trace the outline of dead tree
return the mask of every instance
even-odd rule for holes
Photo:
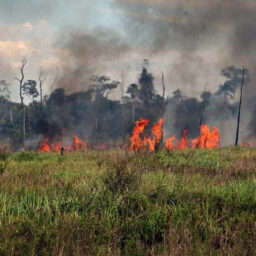
[[[10,100],[10,95],[9,84],[7,84],[5,80],[0,80],[0,124],[2,124],[4,122],[7,108],[8,104],[8,103]]]
[[[53,88],[58,80],[59,74],[59,70],[57,66],[56,68],[56,74],[52,83],[50,86],[50,93],[54,92],[53,91]]]
[[[165,85],[164,74],[162,71],[162,105],[161,114],[161,118],[164,119],[165,105],[165,92],[166,90]],[[162,134],[159,147],[162,148],[164,144],[163,140],[164,138],[163,139],[163,134]],[[163,130],[163,127],[162,128]]]
[[[203,122],[205,109],[206,105],[205,107],[205,102],[202,107],[201,115],[200,116],[199,127],[199,131],[200,133],[200,128]],[[204,92],[205,94],[206,92],[207,86],[207,82],[205,85]]]
[[[123,142],[125,142],[125,120],[124,105],[124,71],[122,71],[122,75],[121,90],[121,105],[122,121],[122,128]]]
[[[45,76],[42,68],[43,67],[41,67],[39,75],[39,85],[40,93],[39,91],[40,95],[40,103],[42,108],[43,100],[43,91],[42,86],[43,88],[43,83],[44,83],[47,77],[47,73]]]
[[[24,103],[23,88],[23,84],[25,76],[24,75],[24,69],[27,62],[25,57],[23,57],[21,61],[21,66],[20,70],[21,74],[21,78],[15,78],[19,83],[19,94],[21,103],[22,111],[22,130],[21,139],[21,143],[22,147],[24,145],[24,141],[26,133],[26,126],[25,107]]]
[[[239,136],[240,120],[241,112],[242,98],[243,92],[244,80],[246,69],[243,67],[242,75],[242,79],[240,89],[240,96],[239,107],[238,111],[237,124],[236,137],[235,142],[235,146],[238,146]]]
[[[166,90],[165,86],[164,75],[162,71],[162,89],[163,87],[162,92],[163,90],[162,99],[162,118],[164,118],[165,106],[165,90]]]

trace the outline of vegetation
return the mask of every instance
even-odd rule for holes
[[[256,255],[256,154],[255,149],[235,147],[218,150],[190,150],[135,154],[122,151],[91,151],[71,153],[63,156],[55,154],[41,154],[36,152],[4,153],[0,155],[0,255]]]
[[[33,149],[38,146],[39,134],[55,142],[60,141],[63,134],[77,134],[81,139],[86,136],[88,145],[105,144],[111,148],[117,144],[122,145],[131,134],[134,122],[143,118],[149,119],[152,124],[158,121],[164,115],[166,131],[175,131],[175,134],[166,134],[167,136],[178,135],[185,128],[189,131],[188,136],[193,139],[199,135],[199,125],[210,122],[217,126],[228,117],[237,118],[238,103],[233,100],[240,86],[242,77],[242,70],[234,67],[228,67],[221,72],[226,82],[214,93],[204,91],[200,99],[193,97],[186,97],[179,89],[166,97],[161,91],[166,89],[160,85],[154,84],[154,76],[143,66],[137,82],[127,86],[117,81],[112,81],[108,76],[93,76],[85,91],[70,92],[64,88],[57,88],[49,95],[43,95],[44,89],[43,83],[46,78],[46,74],[40,73],[39,82],[25,78],[18,78],[21,98],[20,103],[15,103],[10,100],[10,92],[7,84],[4,80],[0,81],[0,144],[9,145],[14,151],[24,146],[28,149]],[[123,97],[116,100],[111,99],[111,92],[116,96],[120,95],[121,90]],[[248,72],[245,78],[245,86],[250,79]],[[26,59],[22,61],[21,74],[23,74],[22,68],[26,63]],[[161,88],[159,93],[154,88]],[[253,125],[247,129],[254,129]]]

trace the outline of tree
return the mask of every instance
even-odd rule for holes
[[[235,142],[235,146],[239,145],[238,144],[239,136],[240,120],[241,110],[242,101],[243,91],[244,81],[246,70],[243,66],[242,75],[242,77],[240,89],[240,96],[239,107],[238,111],[237,124],[236,137]]]
[[[44,73],[42,67],[41,67],[39,75],[39,81],[40,97],[40,103],[42,107],[43,101],[43,91],[42,86],[43,88],[43,83],[44,83],[47,77],[47,74],[44,75]]]
[[[23,93],[31,98],[32,102],[30,105],[30,108],[28,108],[28,129],[30,132],[31,128],[31,120],[32,119],[34,123],[34,121],[35,117],[34,112],[35,99],[39,96],[39,93],[36,86],[37,86],[37,84],[35,80],[29,80],[23,84]],[[32,118],[31,118],[31,114],[32,114]]]
[[[134,83],[133,83],[128,87],[127,92],[129,94],[130,94],[131,99],[135,99],[138,95],[138,90],[139,92],[138,87],[138,85]]]
[[[93,76],[91,79],[91,81],[94,83],[90,86],[90,90],[94,92],[96,95],[100,95],[107,98],[109,94],[113,89],[117,88],[118,85],[120,85],[120,82],[116,81],[110,81],[112,80],[108,77],[103,75],[104,76]]]
[[[94,76],[90,79],[93,83],[90,88],[89,90],[92,92],[94,104],[93,103],[94,109],[93,107],[94,113],[94,124],[95,130],[98,130],[99,116],[101,113],[107,101],[106,100],[108,97],[109,93],[119,85],[120,85],[120,82],[116,81],[112,81],[109,77],[102,75],[104,76]]]
[[[135,120],[136,103],[137,100],[138,102],[138,96],[139,92],[138,85],[134,83],[133,83],[128,87],[127,92],[129,94],[130,94],[132,105],[132,122],[136,121]]]
[[[7,105],[10,100],[10,95],[9,84],[7,84],[5,80],[0,80],[0,120],[1,124],[3,123],[5,119],[6,109]],[[11,111],[10,113],[10,118],[11,116]]]
[[[240,86],[241,84],[241,79],[242,81],[244,74],[244,70],[233,66],[229,66],[221,71],[221,75],[225,77],[227,80],[225,81],[223,85],[221,85],[216,93],[216,95],[218,95],[222,94],[229,98],[233,99],[235,93]],[[245,80],[244,81],[245,84],[249,82],[250,81],[250,77],[248,76],[246,77],[244,77]]]
[[[36,81],[34,80],[29,80],[23,84],[23,93],[28,96],[32,98],[32,101],[36,101],[35,100],[39,95],[39,93],[36,87],[37,85]]]
[[[152,74],[148,73],[147,69],[144,67],[143,66],[142,72],[139,79],[140,90],[139,91],[139,97],[145,105],[148,105],[152,100],[153,96],[155,93],[154,85],[153,82],[154,78],[153,78]]]
[[[21,143],[22,147],[24,145],[24,141],[26,133],[26,126],[25,121],[26,123],[25,108],[24,102],[23,89],[23,82],[25,77],[24,74],[24,69],[27,63],[26,59],[24,56],[21,61],[20,74],[21,72],[21,78],[15,78],[19,83],[19,94],[21,103],[22,111],[22,128]]]

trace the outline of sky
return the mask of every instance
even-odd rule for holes
[[[114,80],[120,81],[123,73],[125,86],[137,81],[144,59],[148,60],[148,69],[155,75],[155,85],[157,90],[161,92],[161,71],[165,74],[168,95],[177,89],[181,89],[188,96],[199,96],[207,82],[208,90],[215,91],[223,80],[219,72],[227,66],[232,65],[239,67],[244,65],[254,70],[255,62],[252,55],[255,51],[256,21],[256,0],[214,0],[210,1],[200,0],[72,0],[0,0],[0,80],[6,80],[11,86],[11,99],[18,102],[18,85],[14,77],[19,77],[19,70],[22,56],[26,56],[25,80],[32,79],[37,80],[41,67],[47,75],[44,91],[46,95],[50,93],[58,68],[58,79],[54,86],[63,87],[70,91],[87,90],[91,75],[108,75]],[[120,95],[118,90],[113,97]]]

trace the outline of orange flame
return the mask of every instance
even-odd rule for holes
[[[173,142],[177,139],[175,138],[177,137],[173,136],[167,139],[166,138],[165,147],[167,150],[171,150],[174,149],[174,145]]]
[[[205,125],[201,125],[200,130],[200,135],[196,138],[192,140],[192,148],[207,148],[209,149],[218,147],[220,140],[219,130],[215,127],[212,128],[212,131],[210,131],[210,127],[209,126],[204,124]]]
[[[182,132],[182,136],[180,140],[177,145],[177,148],[180,149],[186,149],[187,147],[188,142],[187,141],[187,136],[188,130],[186,129],[185,128]]]
[[[79,139],[80,138],[76,135],[73,135],[73,147],[75,151],[84,150],[85,150],[87,146],[86,147],[86,142],[83,141]]]
[[[219,130],[215,127],[213,127],[211,132],[209,125],[203,124],[200,128],[200,135],[189,143],[188,138],[187,140],[188,129],[183,129],[181,138],[175,145],[174,142],[176,139],[175,135],[169,138],[165,141],[165,147],[167,150],[171,150],[175,148],[180,149],[185,149],[190,146],[193,148],[207,148],[209,149],[218,147],[220,142],[220,137]],[[134,151],[145,150],[154,151],[161,141],[161,139],[163,136],[163,132],[162,127],[165,120],[161,119],[155,124],[151,130],[151,136],[142,136],[144,131],[149,122],[146,118],[136,122],[133,131],[132,136],[130,140],[131,144],[130,145],[130,151]]]
[[[153,141],[154,147],[158,144],[159,144],[163,136],[163,131],[162,127],[163,127],[164,120],[162,118],[153,126],[152,131]]]
[[[153,140],[149,137],[145,137],[143,140],[143,144],[142,145],[143,149],[147,150],[148,149],[150,151],[154,151],[155,149],[155,144]]]
[[[146,119],[142,119],[142,120],[136,122],[133,131],[132,136],[130,140],[131,144],[130,145],[130,151],[134,151],[145,150],[153,151],[157,148],[155,147],[160,144],[162,136],[163,136],[163,132],[162,128],[164,120],[160,119],[156,124],[154,124],[151,130],[151,136],[141,136],[141,135],[145,129],[149,122],[150,121]]]
[[[44,138],[42,142],[38,145],[39,152],[54,152],[58,153],[61,151],[62,143],[63,142],[55,142],[49,143],[49,138]],[[87,148],[86,142],[80,139],[79,138],[77,135],[73,135],[73,143],[70,145],[66,145],[64,148],[66,153],[67,152],[84,150]]]
[[[142,149],[144,145],[144,144],[140,137],[140,134],[143,133],[144,130],[147,125],[148,125],[149,121],[150,120],[145,119],[141,119],[143,120],[137,121],[135,122],[135,126],[133,130],[131,139],[130,140],[131,144],[130,145],[130,151],[137,151]]]
[[[59,153],[61,150],[61,142],[57,142],[59,143],[51,143],[52,152],[53,150],[55,153]]]
[[[42,152],[51,152],[50,146],[48,144],[48,138],[44,138],[42,142],[40,143],[39,147],[39,151]]]

